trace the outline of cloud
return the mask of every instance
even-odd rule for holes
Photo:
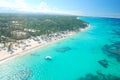
[[[22,0],[16,0],[15,3],[15,5],[16,3],[15,8],[21,11],[29,11],[30,9],[26,3]]]
[[[47,7],[47,3],[43,2],[42,1],[37,9],[42,11],[46,11],[49,10],[48,5]]]
[[[39,2],[41,3],[35,7],[27,5],[29,4],[24,1],[26,0],[0,0],[0,9],[1,7],[3,11],[3,9],[8,10],[22,11],[27,12],[33,12],[37,13],[35,12],[40,13],[38,12],[47,13],[64,14],[77,15],[78,15],[82,14],[78,11],[69,11],[57,9],[56,7],[52,7],[52,8],[48,6],[48,4],[42,1],[43,2]]]
[[[14,7],[11,3],[4,0],[0,0],[0,7],[9,8],[10,7]]]
[[[13,1],[7,0],[0,0],[0,8],[5,9],[9,10],[8,9],[19,11],[30,11],[30,9],[28,5],[22,0],[11,0]]]
[[[41,2],[39,6],[37,6],[39,7],[35,9],[35,12],[39,12],[50,13],[63,14],[76,15],[78,15],[83,14],[81,12],[77,11],[70,11],[62,10],[58,9],[55,7],[52,8],[48,7],[48,4],[44,2]]]

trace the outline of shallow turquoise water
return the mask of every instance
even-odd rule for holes
[[[10,60],[1,65],[0,66],[0,80],[81,80],[78,78],[84,77],[89,73],[95,75],[97,74],[96,71],[98,71],[105,75],[112,74],[110,75],[114,75],[120,77],[120,62],[116,60],[116,58],[115,57],[111,57],[105,54],[102,49],[105,44],[112,44],[113,41],[120,41],[120,35],[116,34],[114,34],[114,30],[120,30],[120,19],[102,18],[81,18],[81,19],[90,23],[91,27],[91,28],[86,31],[85,31],[74,36],[57,42],[53,44],[48,46],[41,49],[35,50],[37,51],[32,51],[28,54],[23,56],[18,57],[12,60]],[[107,60],[109,64],[107,68],[104,67],[97,62],[100,60],[102,60],[105,59]],[[50,61],[44,59],[45,55],[46,56],[48,55],[52,56],[52,60]]]

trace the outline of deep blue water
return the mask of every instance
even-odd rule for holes
[[[120,80],[120,53],[120,19],[108,18],[79,18],[87,22],[92,26],[87,30],[69,38],[67,38],[61,41],[59,41],[53,44],[37,50],[35,51],[31,51],[31,52],[27,54],[8,61],[0,65],[0,80],[113,80],[117,79]],[[52,56],[52,60],[49,61],[44,59],[45,55],[46,56],[48,55]],[[102,64],[98,63],[102,61]]]

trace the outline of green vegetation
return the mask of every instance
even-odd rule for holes
[[[69,16],[53,15],[49,15],[33,14],[0,14],[0,42],[5,41],[9,41],[7,42],[21,39],[29,38],[31,36],[36,36],[40,35],[53,33],[63,31],[76,31],[80,28],[84,28],[87,27],[87,23],[83,21],[79,20],[78,20],[76,16]]]

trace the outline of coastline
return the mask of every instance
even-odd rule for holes
[[[22,50],[20,49],[16,50],[16,52],[12,54],[6,53],[8,52],[0,51],[1,55],[0,53],[0,64],[1,64],[11,59],[13,59],[20,56],[28,54],[30,51],[35,51],[33,50],[39,49],[43,47],[48,46],[50,44],[52,44],[59,41],[70,37],[75,35],[76,33],[77,32],[72,32],[74,31],[70,32],[64,35],[66,37],[58,38],[56,40],[56,38],[50,41],[46,42],[44,41],[40,43],[40,44],[35,41],[30,41],[33,42],[30,44],[32,45],[26,48],[28,49]],[[81,32],[88,30],[90,27],[90,26],[89,24],[86,28],[82,29],[80,29],[80,33]]]

